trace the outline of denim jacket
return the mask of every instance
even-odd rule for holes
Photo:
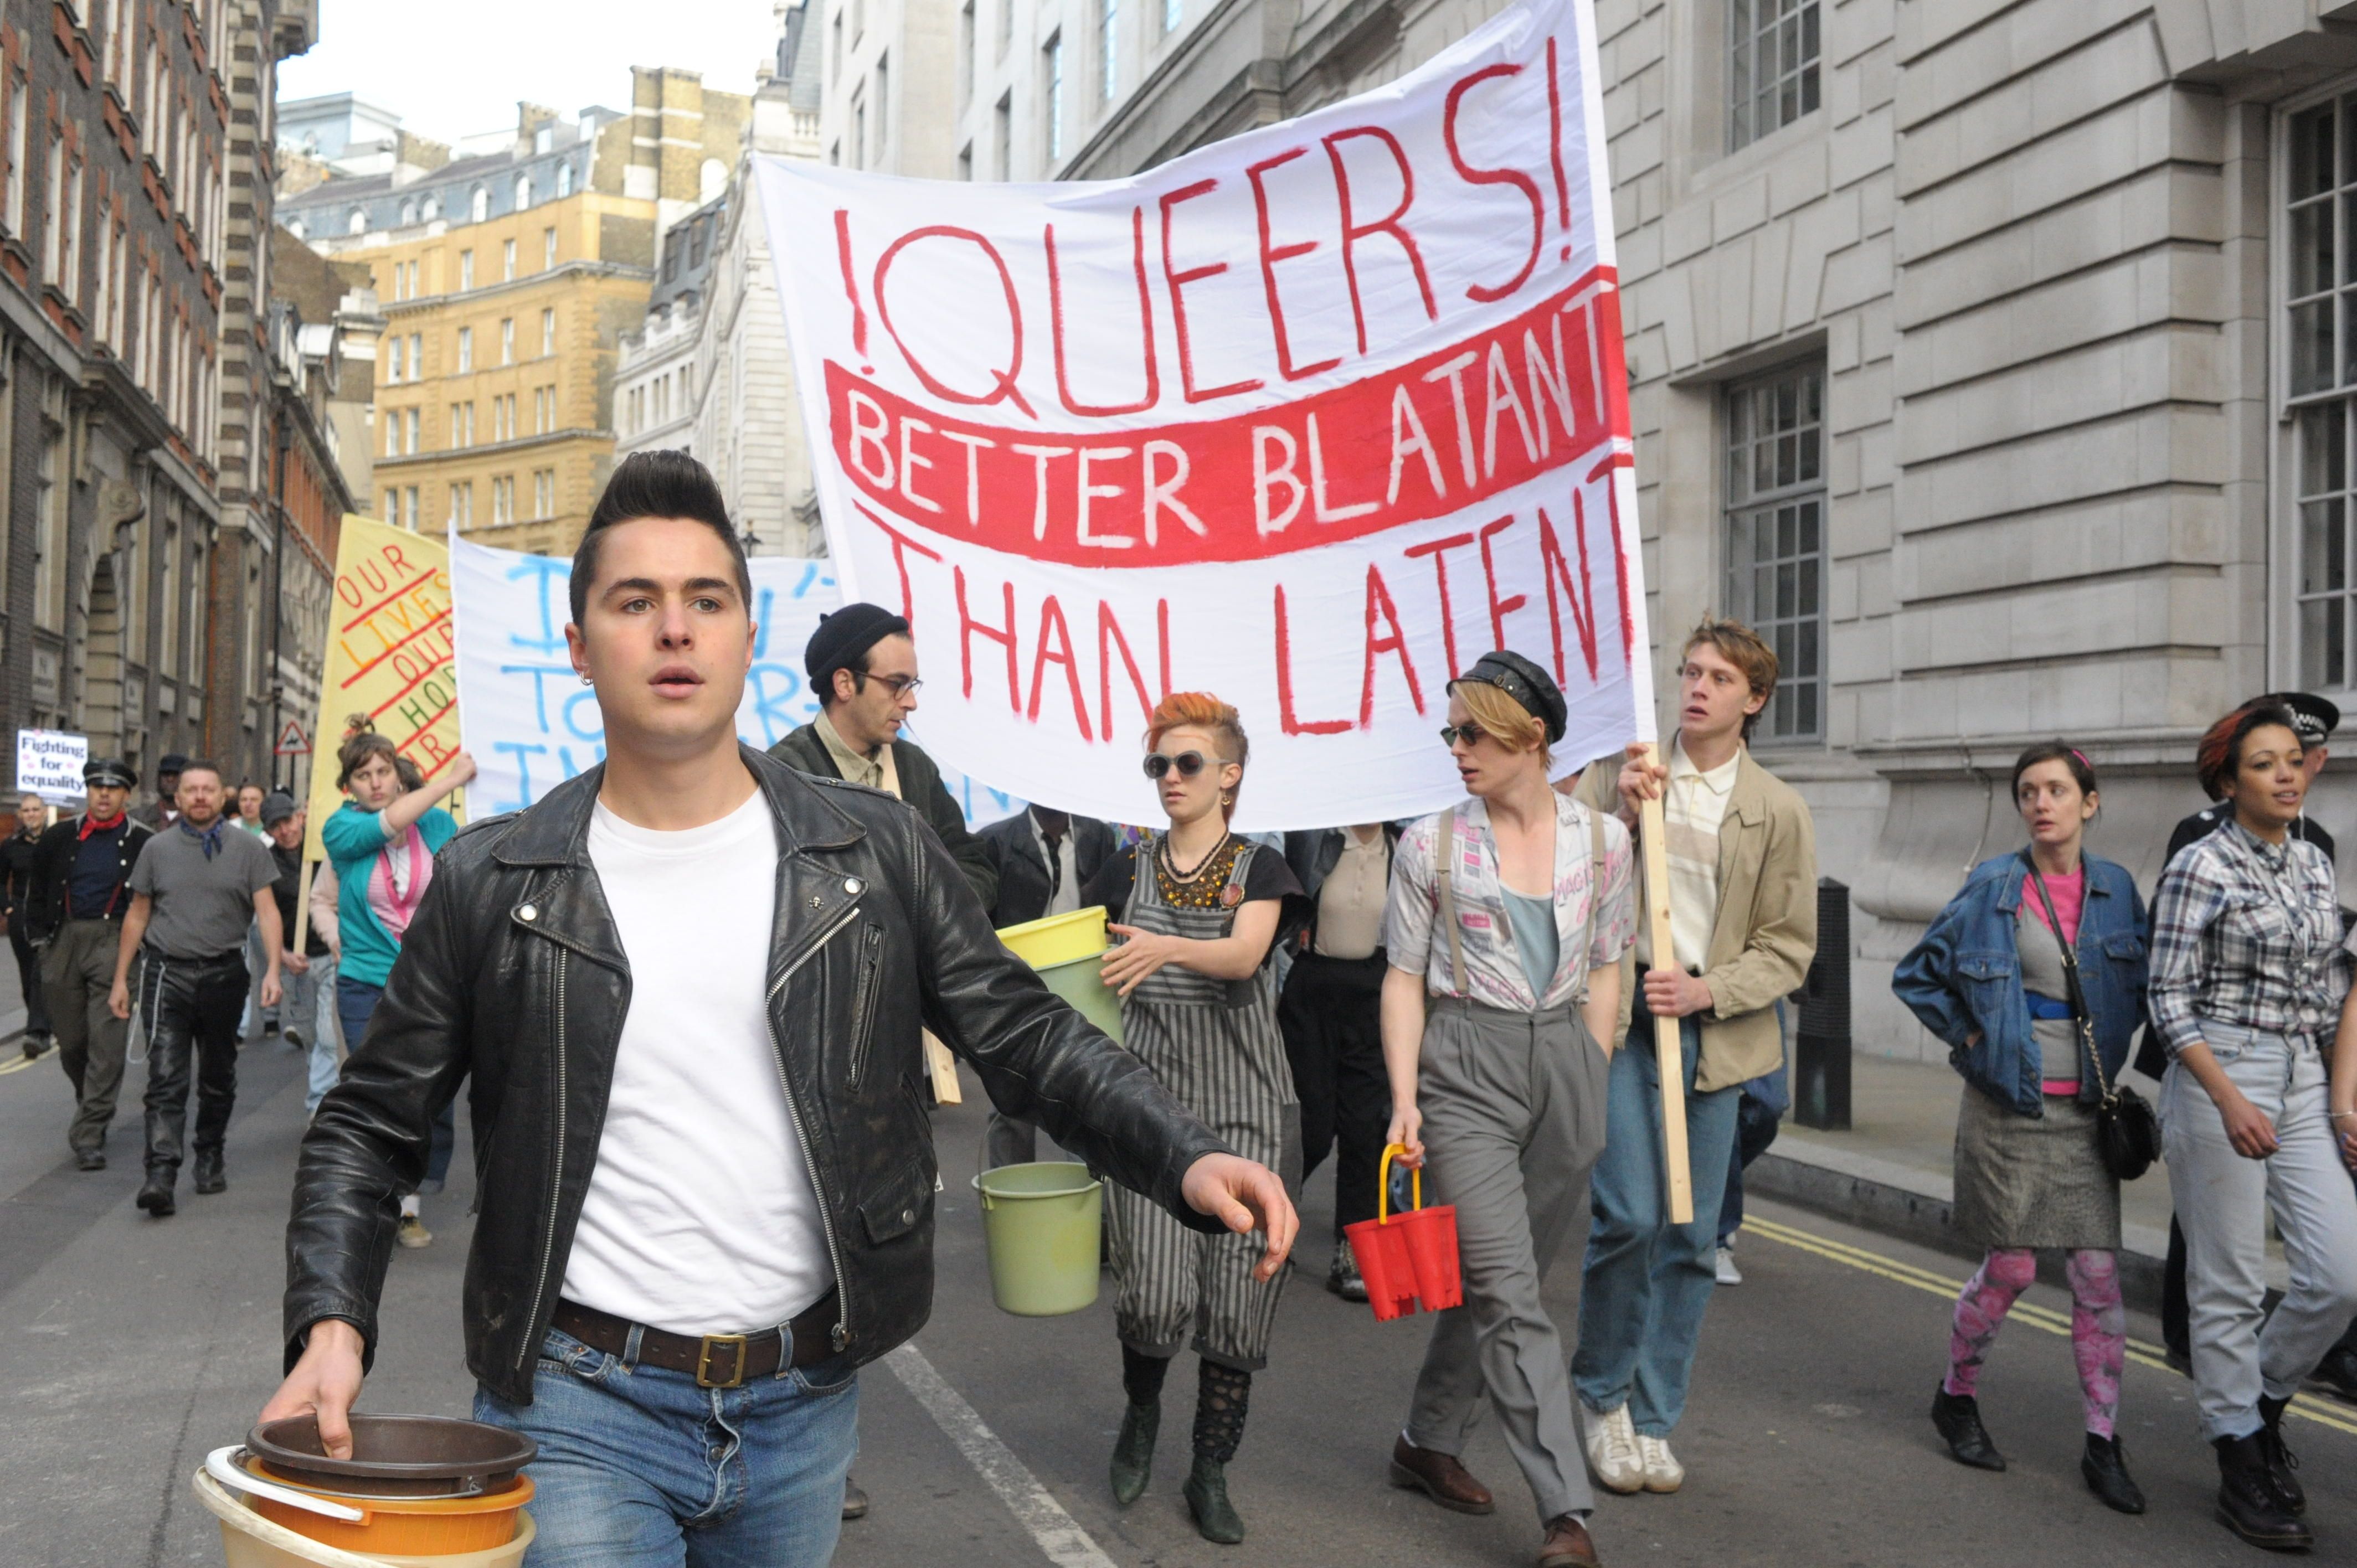
[[[1977,866],[1894,972],[1892,991],[1932,1032],[1950,1046],[1953,1064],[1971,1085],[2023,1115],[2042,1116],[2040,1062],[2018,961],[2016,925],[2027,867],[2019,852],[1986,861]],[[2126,868],[2086,854],[2084,900],[2074,947],[2104,1074],[2115,1079],[2126,1062],[2132,1038],[2145,1017],[2147,915]],[[2094,1076],[2083,1060],[2079,1102],[2092,1105],[2101,1097]]]

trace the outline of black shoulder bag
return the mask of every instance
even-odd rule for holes
[[[2061,932],[2060,923],[2042,877],[2028,850],[2022,855],[2061,955],[2068,993],[2067,1000],[2082,1048],[2093,1069],[2101,1096],[2096,1111],[2096,1148],[2102,1163],[2117,1180],[2132,1181],[2146,1174],[2160,1154],[2160,1132],[2153,1109],[2132,1087],[2115,1087],[2104,1070],[2085,998],[2075,952]]]

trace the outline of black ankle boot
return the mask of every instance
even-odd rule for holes
[[[171,1174],[150,1171],[135,1199],[135,1206],[159,1219],[176,1213],[175,1183]]]
[[[1160,1414],[1158,1401],[1127,1404],[1110,1464],[1111,1487],[1117,1503],[1126,1506],[1135,1501],[1146,1488],[1158,1433]]]
[[[2237,1438],[2220,1438],[2213,1443],[2219,1455],[2221,1483],[2216,1511],[2220,1521],[2252,1544],[2276,1551],[2307,1551],[2314,1546],[2310,1530],[2285,1507],[2269,1476],[2266,1455],[2257,1434]]]
[[[2106,1506],[2124,1514],[2139,1515],[2147,1509],[2145,1498],[2126,1469],[2124,1451],[2116,1439],[2088,1433],[2081,1470],[2091,1491]]]
[[[219,1147],[197,1149],[194,1153],[193,1168],[193,1188],[198,1195],[217,1194],[225,1190],[226,1185],[223,1151]]]
[[[2295,1475],[2299,1464],[2282,1439],[2281,1423],[2288,1401],[2261,1396],[2257,1405],[2265,1425],[2256,1436],[2265,1457],[2269,1479],[2287,1512],[2296,1517],[2303,1515],[2307,1505],[2304,1491]]]
[[[1192,1470],[1182,1490],[1202,1538],[1218,1544],[1236,1545],[1244,1540],[1245,1527],[1229,1499],[1224,1478],[1224,1465],[1200,1454],[1195,1456]]]
[[[1996,1472],[2004,1471],[2007,1465],[1983,1425],[1975,1397],[1949,1395],[1943,1385],[1937,1390],[1930,1415],[1937,1430],[1947,1444],[1953,1457],[1968,1466]]]

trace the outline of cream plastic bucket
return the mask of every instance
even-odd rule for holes
[[[193,1476],[193,1488],[199,1501],[221,1520],[227,1568],[518,1568],[537,1532],[529,1510],[520,1513],[516,1536],[501,1546],[479,1552],[428,1556],[359,1554],[329,1547],[276,1524],[253,1510],[201,1469]]]

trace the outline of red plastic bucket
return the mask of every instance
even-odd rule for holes
[[[1387,1145],[1379,1168],[1378,1218],[1344,1228],[1376,1318],[1384,1322],[1420,1310],[1441,1311],[1461,1305],[1462,1294],[1454,1206],[1422,1206],[1420,1169],[1412,1173],[1414,1209],[1394,1215],[1388,1213],[1388,1173],[1394,1156],[1404,1145]]]

